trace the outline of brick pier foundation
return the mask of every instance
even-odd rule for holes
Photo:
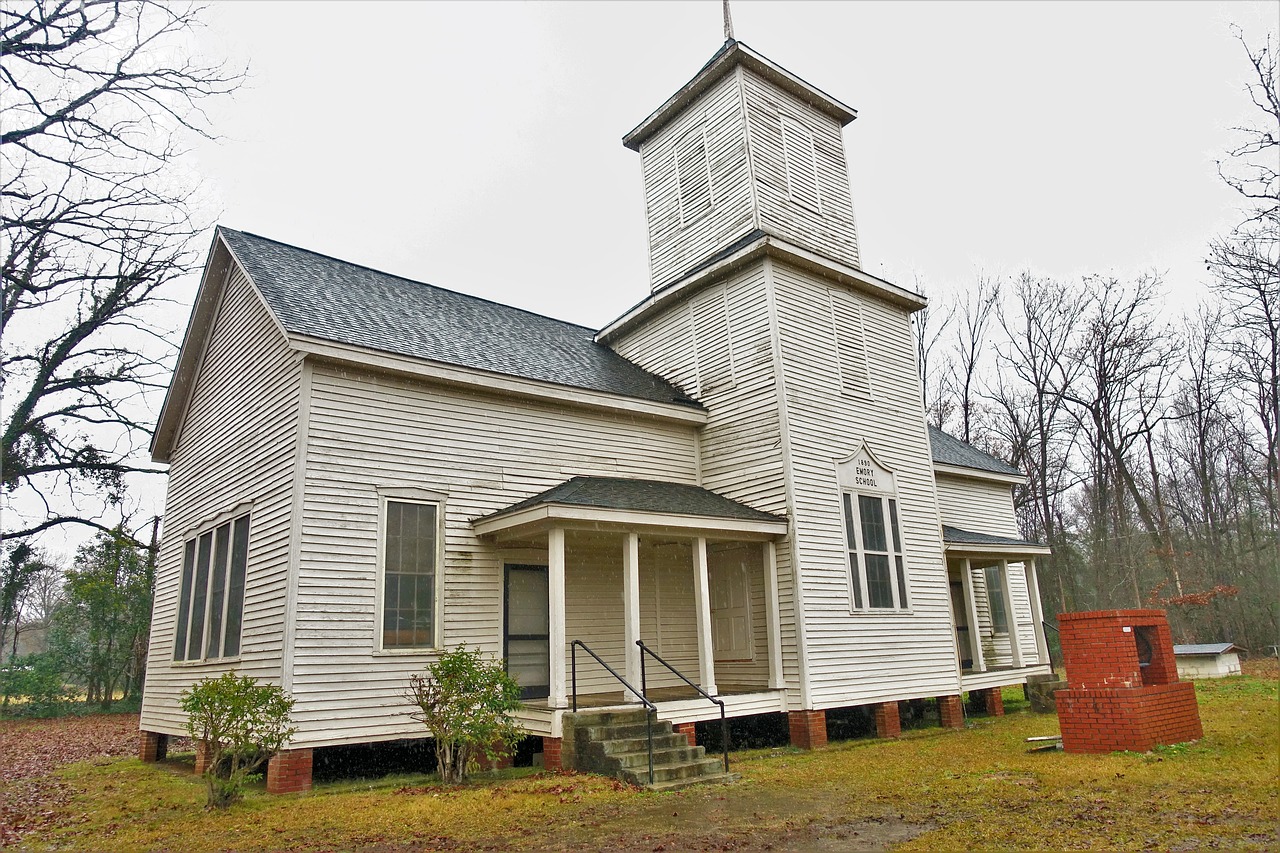
[[[683,734],[687,739],[690,747],[697,746],[696,735],[696,725],[693,723],[679,723],[674,726],[676,733]]]
[[[997,687],[982,691],[983,706],[987,714],[993,716],[1000,716],[1004,715],[1004,711],[1001,688]]]
[[[964,721],[963,704],[960,695],[949,695],[937,697],[941,721],[941,725],[945,728],[964,728]]]
[[[195,773],[202,776],[209,768],[211,761],[211,753],[208,745],[205,741],[197,740],[195,746]]]
[[[278,753],[269,760],[267,770],[267,793],[278,794],[293,793],[309,791],[312,785],[313,749],[297,749],[295,750],[284,750]]]
[[[898,701],[878,703],[874,708],[874,714],[877,737],[882,738],[895,738],[901,735],[901,721]]]
[[[562,760],[562,739],[543,736],[542,739],[544,769],[557,771],[562,769],[563,765]]]
[[[168,735],[154,732],[142,731],[140,734],[139,755],[140,760],[147,763],[163,760],[167,757]]]
[[[826,713],[822,710],[801,710],[788,712],[788,719],[791,745],[804,749],[814,749],[826,746],[828,741],[826,723]]]

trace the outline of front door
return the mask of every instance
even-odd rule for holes
[[[549,696],[549,615],[547,566],[531,565],[506,565],[504,589],[504,653],[507,673],[521,686],[521,699],[542,698]]]
[[[953,611],[956,627],[956,644],[962,670],[971,670],[973,666],[972,646],[968,621],[968,609],[966,605],[962,581],[950,581],[950,591]]]
[[[752,631],[747,563],[740,553],[728,551],[719,555],[709,566],[710,607],[714,660],[718,662],[745,661],[752,659]]]

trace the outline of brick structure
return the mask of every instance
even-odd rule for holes
[[[211,753],[208,744],[202,740],[197,740],[195,744],[195,773],[198,775],[203,775],[209,767],[211,762]]]
[[[941,725],[945,728],[964,728],[964,715],[962,697],[957,694],[937,697],[937,701],[941,720]]]
[[[308,791],[312,788],[313,749],[281,750],[269,760],[267,770],[267,793],[277,794],[294,793]]]
[[[562,769],[562,739],[544,736],[541,738],[543,749],[543,764],[545,769],[558,771]]]
[[[1196,740],[1203,735],[1192,683],[1178,681],[1170,631],[1164,611],[1139,609],[1060,614],[1059,621],[1063,653],[1067,671],[1068,689],[1058,691],[1055,696],[1065,751],[1095,753],[1122,750],[1145,752],[1157,745]]]
[[[163,760],[167,757],[168,735],[154,732],[142,731],[140,734],[139,755],[140,760],[149,763]]]
[[[814,749],[825,747],[828,743],[825,711],[819,710],[800,710],[788,712],[788,719],[790,735],[790,740],[793,745],[802,749]]]
[[[1002,689],[999,687],[995,687],[982,691],[981,690],[984,710],[987,714],[993,716],[1000,716],[1004,715],[1004,711],[1002,695]]]
[[[874,714],[877,736],[881,738],[895,738],[901,735],[901,720],[898,702],[893,701],[876,704]]]
[[[508,750],[495,759],[491,759],[482,753],[478,758],[479,769],[487,771],[511,768],[513,764],[514,757],[512,752]],[[495,748],[501,748],[501,742],[495,744]]]
[[[680,723],[674,726],[675,732],[685,735],[691,748],[697,746],[696,735],[696,727],[695,723]]]

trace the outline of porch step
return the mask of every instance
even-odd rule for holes
[[[725,782],[737,777],[725,773],[721,757],[708,757],[703,746],[690,746],[686,737],[674,731],[670,721],[654,719],[653,724],[653,782],[649,780],[648,713],[641,710],[587,712],[565,715],[563,722],[566,749],[572,752],[573,767],[578,770],[608,775],[638,786],[666,790],[707,782]]]

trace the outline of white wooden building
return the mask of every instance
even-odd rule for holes
[[[1018,471],[925,424],[910,319],[926,299],[861,269],[842,133],[855,111],[740,43],[729,40],[689,83],[623,138],[642,158],[652,292],[604,330],[589,329],[413,281],[238,231],[218,228],[152,449],[171,470],[142,717],[143,740],[184,730],[178,695],[194,681],[232,669],[281,685],[296,698],[294,750],[422,735],[402,691],[441,648],[466,644],[505,658],[526,692],[525,725],[553,745],[572,695],[570,643],[582,641],[634,685],[640,683],[639,639],[728,705],[729,715],[792,712],[798,743],[821,743],[824,709],[942,697],[1014,684],[1049,671],[1033,564],[1045,548],[1019,539],[1010,496]],[[650,672],[662,716],[679,724],[712,717],[714,705],[680,695],[676,677]],[[628,698],[613,676],[580,652],[576,692],[596,705]]]
[[[1219,678],[1243,674],[1239,653],[1243,650],[1231,642],[1202,644],[1174,644],[1173,649],[1178,677],[1185,680],[1205,678]]]

